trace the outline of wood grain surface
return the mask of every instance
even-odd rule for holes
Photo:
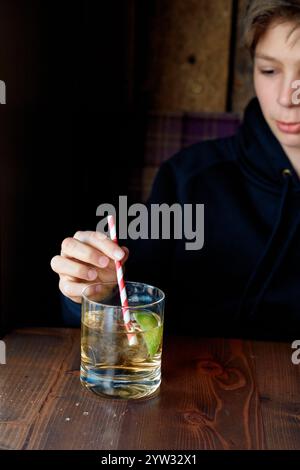
[[[226,106],[228,71],[228,65],[230,50],[232,0],[215,0],[211,2],[204,0],[154,0],[150,2],[141,2],[145,9],[145,3],[149,6],[146,12],[146,44],[142,52],[148,58],[142,87],[142,91],[147,97],[147,103],[152,110],[168,111],[226,111]]]
[[[251,98],[255,96],[255,92],[253,80],[253,63],[249,52],[244,45],[243,36],[243,21],[248,0],[238,0],[238,5],[235,48],[234,65],[234,76],[232,94],[232,110],[240,114],[243,118],[244,110]]]
[[[133,401],[100,398],[81,386],[79,379],[80,351],[80,330],[64,329],[26,329],[13,332],[5,338],[7,353],[7,365],[0,365],[0,449],[107,449],[166,449],[181,450],[204,449],[300,449],[300,367],[291,363],[291,344],[221,339],[182,337],[166,337],[164,342],[162,383],[159,394],[152,399]]]

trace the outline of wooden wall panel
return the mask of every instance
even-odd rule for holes
[[[245,10],[246,4],[248,0],[238,0],[238,12],[237,33],[237,37],[235,51],[235,60],[234,77],[232,101],[233,105],[233,111],[242,114],[245,107],[249,101],[255,94],[252,75],[252,61],[249,53],[244,47],[242,43],[242,21]]]
[[[148,23],[149,31],[148,35],[149,39],[146,77],[143,84],[143,92],[148,95],[148,106],[154,109],[162,111],[225,111],[226,103],[231,22],[232,0],[184,0],[153,0]]]

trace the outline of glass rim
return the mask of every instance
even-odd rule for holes
[[[115,305],[107,304],[89,299],[85,293],[87,289],[93,286],[100,285],[113,285],[118,286],[118,282],[108,281],[106,282],[98,282],[89,284],[82,290],[81,297],[86,301],[93,304],[104,307],[117,309],[123,311],[126,307]],[[132,310],[155,306],[165,300],[165,293],[159,288],[150,284],[145,283],[136,281],[125,281],[125,287],[127,283],[128,284],[136,284],[149,287],[158,291],[161,295],[160,299],[150,303],[133,306],[128,305],[128,309]]]

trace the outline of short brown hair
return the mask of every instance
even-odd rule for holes
[[[250,0],[247,5],[245,15],[243,21],[243,38],[244,44],[250,52],[250,53],[253,58],[257,44],[262,35],[266,32],[267,28],[275,21],[279,23],[289,21],[295,23],[295,26],[289,34],[290,36],[300,25],[300,0]]]

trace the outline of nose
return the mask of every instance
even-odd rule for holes
[[[288,107],[293,106],[293,102],[292,97],[295,90],[292,86],[293,80],[288,79],[290,80],[283,80],[280,87],[277,101],[280,105],[284,107]]]

